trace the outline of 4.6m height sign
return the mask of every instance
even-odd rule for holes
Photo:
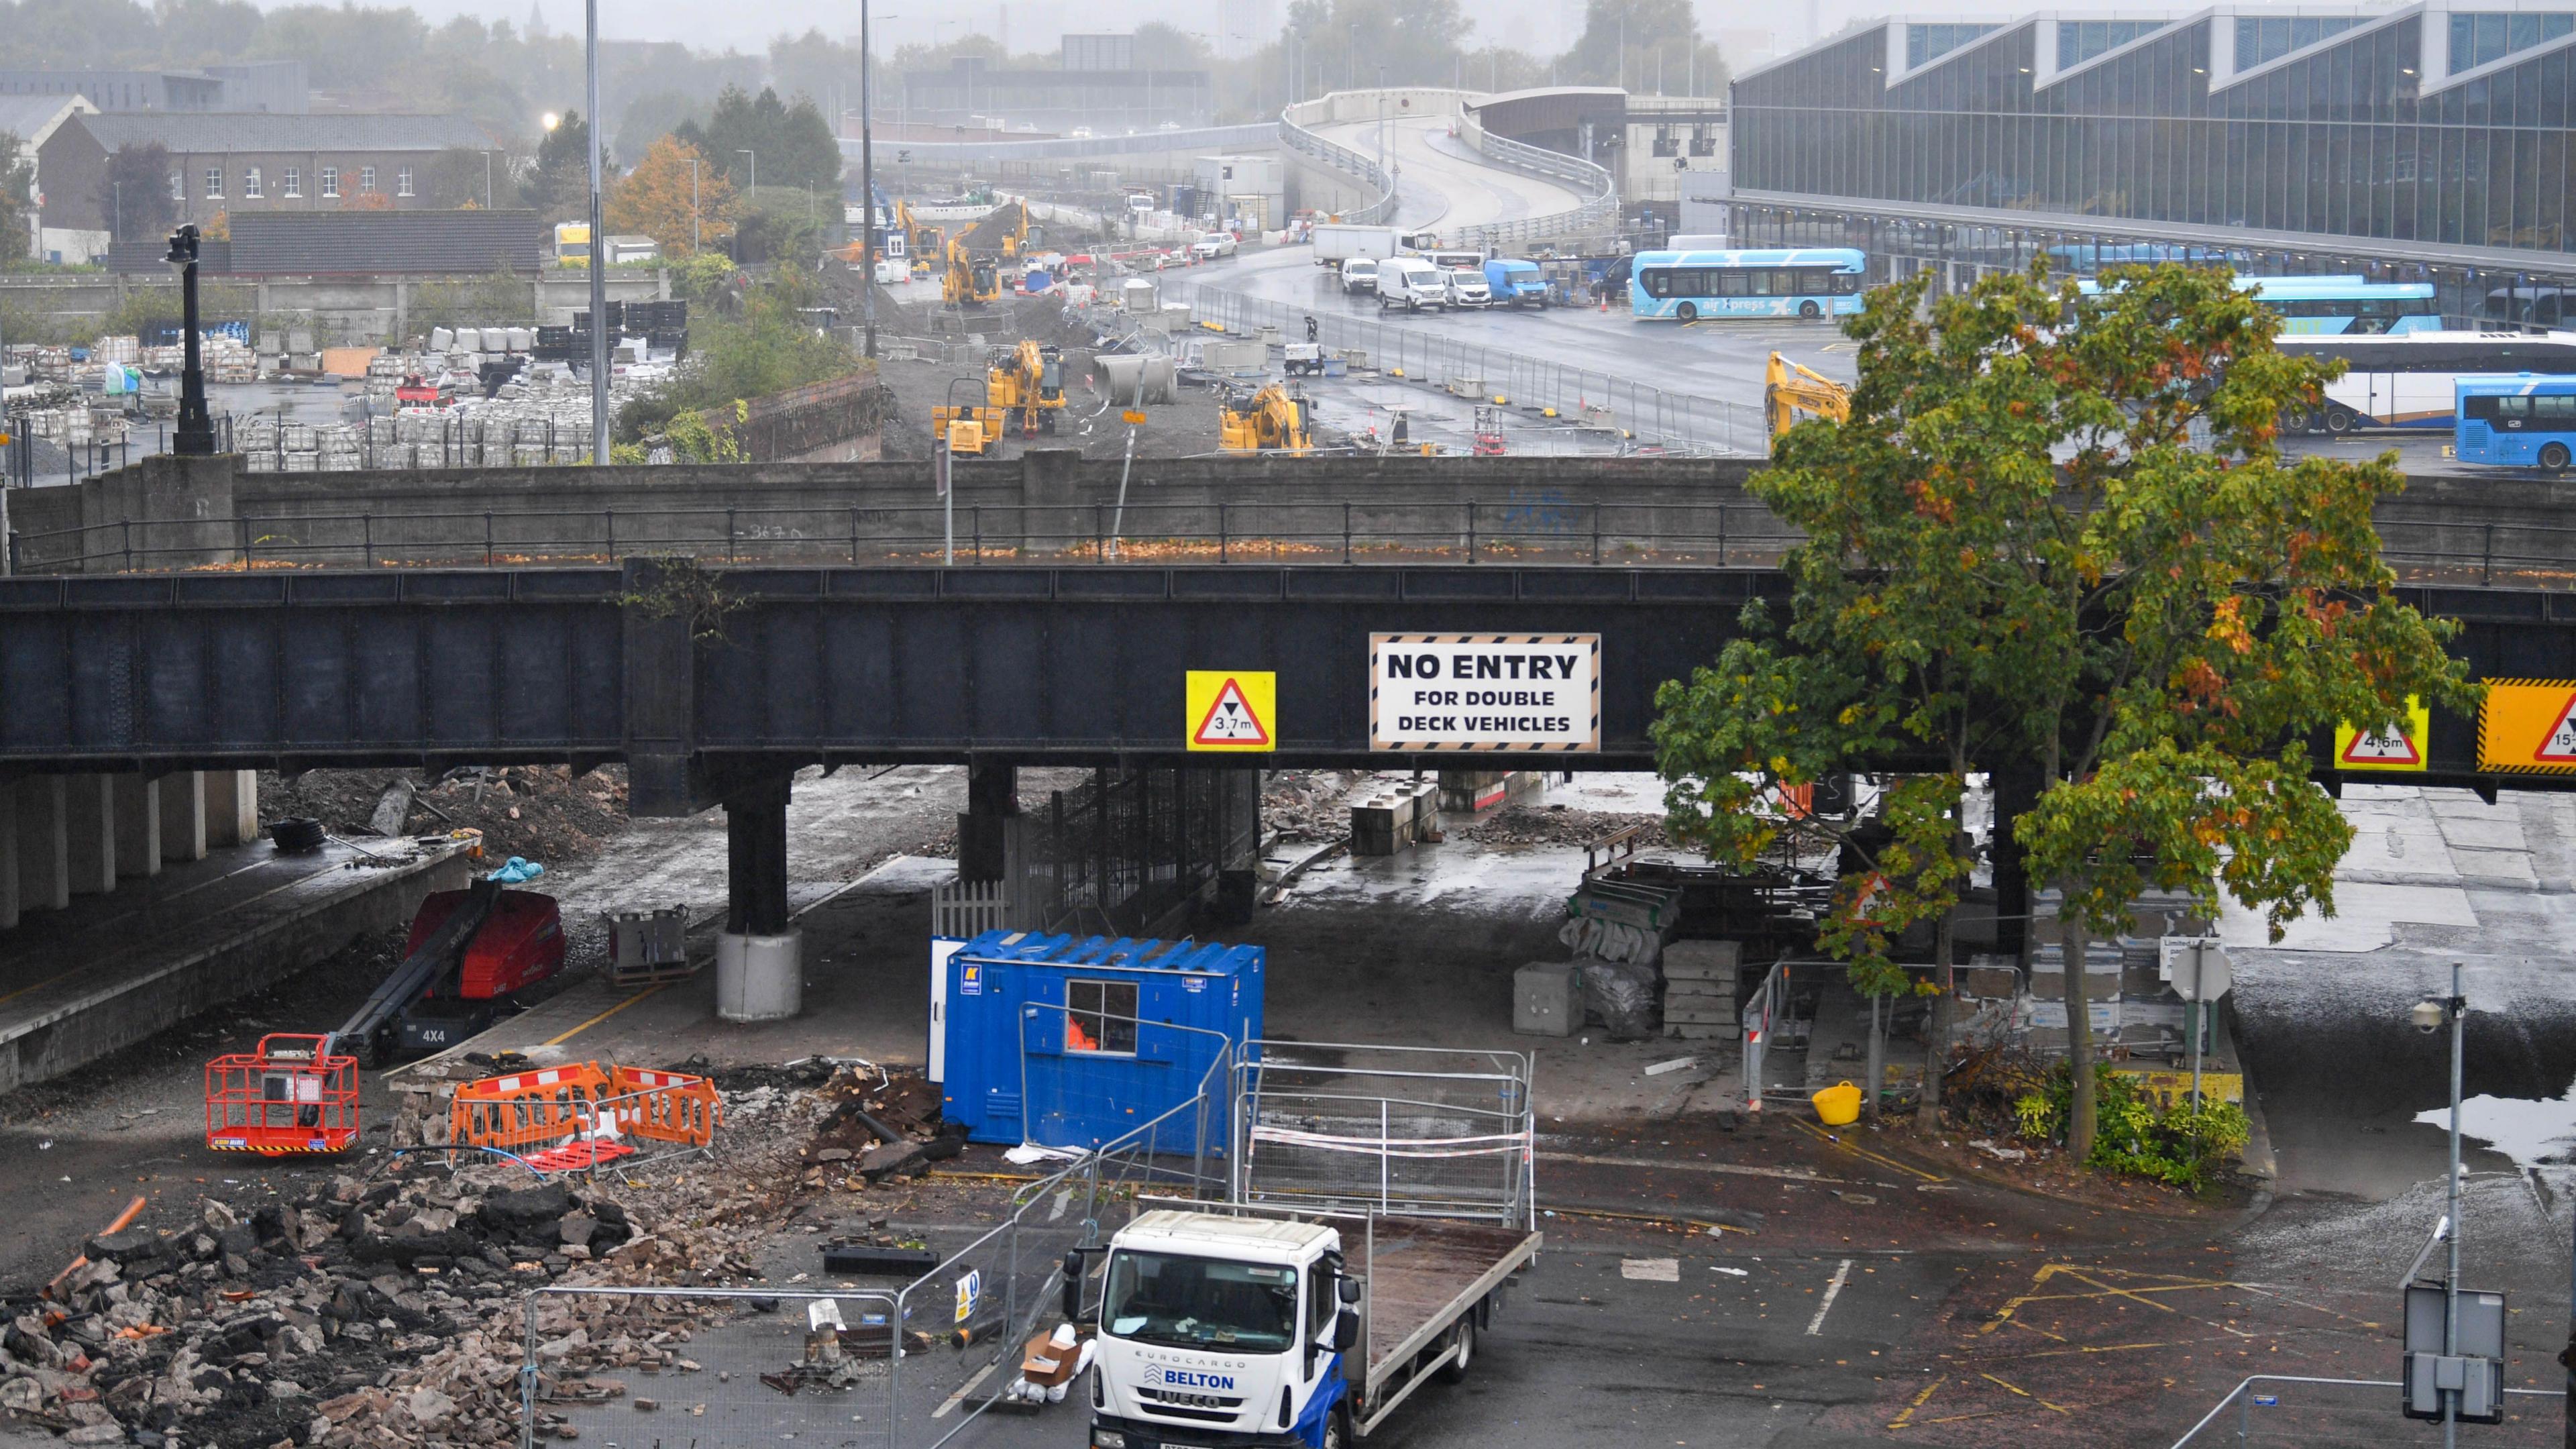
[[[1600,747],[1599,635],[1373,634],[1371,638],[1371,748],[1407,752],[1597,752]]]

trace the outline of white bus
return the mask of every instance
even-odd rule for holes
[[[1685,323],[1717,317],[1796,317],[1810,319],[1859,313],[1866,261],[1863,252],[1850,249],[1772,249],[1741,251],[1655,251],[1635,256],[1629,282],[1633,315],[1639,319],[1674,319]]]
[[[2286,335],[2275,342],[2283,354],[2345,361],[2346,375],[2327,385],[2324,404],[2289,422],[2288,431],[2341,434],[2362,428],[2445,430],[2455,425],[2455,385],[2459,377],[2498,374],[2576,375],[2576,331],[2539,334],[2512,332],[2419,331],[2398,334]]]

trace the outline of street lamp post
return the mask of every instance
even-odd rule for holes
[[[871,17],[869,0],[860,0],[860,90],[862,190],[863,356],[873,359],[878,356],[876,305],[876,259],[872,140],[870,27]]]
[[[700,189],[699,182],[700,160],[693,156],[689,161],[692,178],[692,255],[700,249]]]
[[[172,451],[180,456],[213,456],[215,441],[205,394],[201,352],[198,272],[199,232],[193,224],[180,226],[169,238],[168,262],[180,266],[183,304],[183,373]]]
[[[584,142],[588,155],[588,210],[590,249],[588,260],[591,346],[592,466],[605,466],[609,460],[609,350],[607,338],[601,144],[601,89],[599,61],[598,0],[585,0],[587,124]]]
[[[1357,22],[1352,22],[1349,27],[1350,33],[1350,85],[1353,90],[1357,90],[1358,61]]]
[[[2459,1354],[2459,1284],[2463,1225],[2461,1219],[2461,1151],[2460,1144],[2465,1004],[2462,963],[2453,962],[2449,996],[2422,999],[2411,1009],[2410,1016],[2417,1028],[2430,1032],[2446,1023],[2450,1028],[2450,1100],[2445,1232],[2448,1259],[2444,1289],[2443,1355],[2448,1358]],[[2441,1390],[2445,1449],[2455,1449],[2461,1398],[2459,1390]]]

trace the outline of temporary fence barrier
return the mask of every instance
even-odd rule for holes
[[[610,1081],[612,1094],[596,1102],[593,1110],[623,1136],[695,1147],[709,1146],[722,1114],[721,1098],[711,1081],[703,1076],[622,1066],[613,1068]]]
[[[1526,1227],[1535,1216],[1532,1164],[1535,1137],[1531,1057],[1523,1053],[1320,1043],[1248,1042],[1236,1074],[1234,1135],[1242,1146],[1230,1165],[1234,1201],[1310,1208],[1316,1211],[1485,1218]]]
[[[329,1035],[274,1034],[261,1038],[253,1053],[220,1055],[207,1063],[205,1082],[206,1136],[208,1148],[266,1155],[335,1152],[348,1148],[360,1134],[358,1062],[354,1056],[329,1054]]]
[[[1500,397],[1510,405],[1555,410],[1563,419],[1603,418],[1637,442],[1679,452],[1751,457],[1767,456],[1769,432],[1760,406],[1668,391],[1648,383],[1563,365],[1532,349],[1492,349],[1462,342],[1413,326],[1350,317],[1201,284],[1190,295],[1193,321],[1257,337],[1265,327],[1300,337],[1310,315],[1317,327],[1317,340],[1332,350],[1362,353],[1381,376],[1399,376],[1439,390],[1455,386],[1477,402]]]
[[[2404,1387],[2399,1381],[2254,1374],[2242,1381],[2175,1442],[2172,1449],[2221,1446],[2434,1445],[2446,1443],[2442,1424],[2403,1418],[2400,1409]],[[2503,1425],[2474,1427],[2477,1444],[2532,1449],[2564,1443],[2564,1415],[2553,1407],[2539,1413],[2508,1413]],[[2524,1400],[2526,1409],[2544,1409],[2533,1400],[2565,1400],[2565,1391],[2507,1388],[2506,1396]]]
[[[612,1095],[609,1077],[591,1062],[577,1065],[526,1071],[461,1084],[454,1092],[450,1108],[449,1141],[460,1146],[499,1148],[512,1151],[554,1145],[581,1134],[594,1119],[599,1099]]]

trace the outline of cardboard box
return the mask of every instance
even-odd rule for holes
[[[1069,1382],[1079,1364],[1082,1339],[1091,1331],[1087,1328],[1077,1328],[1075,1344],[1068,1347],[1059,1347],[1053,1343],[1052,1330],[1042,1330],[1027,1341],[1019,1375],[1028,1382],[1042,1388],[1050,1388]]]

